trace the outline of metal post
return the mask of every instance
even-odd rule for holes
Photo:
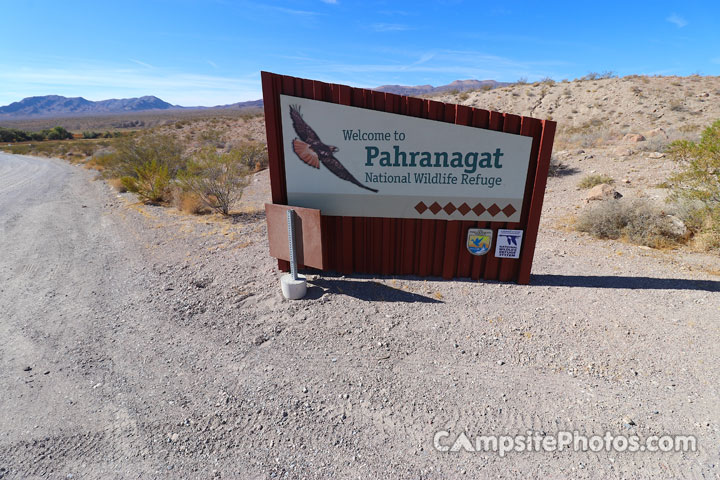
[[[294,280],[298,280],[297,267],[296,244],[295,239],[295,213],[293,209],[288,209],[287,212],[288,236],[289,247],[290,263],[292,279]]]

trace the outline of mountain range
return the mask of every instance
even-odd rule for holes
[[[385,85],[375,88],[374,90],[409,96],[415,96],[428,94],[448,92],[456,90],[459,92],[473,90],[493,89],[499,87],[510,85],[510,83],[503,82],[499,82],[492,80],[456,80],[449,84],[435,87],[431,85],[406,86],[402,85]]]
[[[145,96],[137,98],[119,99],[113,99],[98,101],[91,101],[81,97],[74,97],[70,98],[57,95],[28,97],[0,108],[0,119],[43,118],[122,114],[152,111],[216,109],[239,109],[262,108],[263,104],[262,100],[249,101],[211,107],[188,107],[173,105],[154,96]],[[475,80],[458,80],[449,84],[435,87],[431,85],[408,86],[398,85],[385,85],[375,88],[375,90],[403,95],[416,96],[426,94],[447,92],[456,90],[460,91],[490,89],[509,84],[488,80],[481,81]]]

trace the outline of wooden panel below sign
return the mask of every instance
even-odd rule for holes
[[[265,203],[265,207],[270,249],[270,255],[281,260],[290,261],[287,219],[287,210],[292,209],[296,212],[295,230],[297,258],[298,265],[322,269],[326,268],[320,210],[306,208],[272,204]]]

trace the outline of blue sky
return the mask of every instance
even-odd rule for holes
[[[223,0],[125,0],[121,2],[76,1],[0,0],[3,27],[0,31],[0,106],[33,95],[81,96],[93,100],[153,95],[178,105],[214,105],[261,98],[260,70],[366,87],[388,84],[445,84],[457,79],[533,80],[550,77],[557,80],[578,78],[590,72],[612,71],[617,74],[720,75],[720,2],[610,2],[491,2],[451,0],[432,2],[321,0],[263,2]]]

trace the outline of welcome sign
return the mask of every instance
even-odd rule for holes
[[[322,269],[348,274],[410,275],[529,282],[556,126],[556,122],[483,109],[271,73],[261,72],[272,200],[274,206],[305,207],[320,216],[320,225],[302,224],[320,237]],[[279,221],[267,216],[268,227],[282,231],[288,225],[270,225]],[[278,257],[280,270],[289,269],[286,259]]]
[[[533,139],[529,137],[342,105],[280,94],[280,103],[288,204],[322,210],[323,215],[516,222],[520,219]]]

